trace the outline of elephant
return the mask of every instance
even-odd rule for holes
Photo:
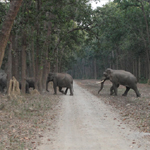
[[[32,88],[35,89],[35,80],[32,78],[27,78],[26,81],[28,84],[28,88]]]
[[[35,89],[35,80],[32,78],[28,78],[24,79],[26,80],[26,93],[30,93],[29,90],[29,88],[31,88]],[[19,82],[19,87],[21,90],[21,82]]]
[[[7,74],[5,72],[1,72],[3,73],[0,73],[0,91],[3,92],[5,91],[3,90],[7,88]]]
[[[112,83],[112,87],[110,89],[110,95],[114,95],[113,94],[117,95],[117,88],[120,86],[118,85],[122,85],[126,87],[126,89],[124,93],[123,92],[122,96],[127,96],[129,90],[132,89],[135,91],[137,97],[140,97],[140,94],[137,87],[137,80],[135,76],[131,73],[127,71],[123,70],[116,70],[109,68],[108,67],[105,71],[104,73],[103,71],[104,78],[101,82],[101,86],[99,92],[98,90],[98,94],[103,88],[103,85],[106,80],[110,80]]]
[[[73,79],[71,75],[66,73],[54,73],[50,72],[48,75],[46,83],[46,89],[49,93],[48,88],[48,83],[51,81],[53,81],[54,94],[57,94],[57,87],[59,87],[59,92],[60,92],[66,95],[69,88],[70,90],[70,95],[73,95]],[[65,93],[62,89],[64,87],[66,87]]]

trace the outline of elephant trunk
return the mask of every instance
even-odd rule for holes
[[[49,81],[47,79],[46,84],[46,91],[49,92],[48,87],[48,85]]]
[[[101,86],[98,92],[99,95],[99,92],[103,89],[104,83],[107,79],[106,77],[105,79],[100,82],[101,84]]]

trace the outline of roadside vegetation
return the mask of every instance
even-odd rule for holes
[[[51,126],[56,116],[55,106],[56,106],[59,101],[59,96],[49,95],[45,93],[41,95],[38,94],[32,95],[29,94],[25,96],[18,96],[16,99],[8,100],[6,95],[4,95],[0,94],[0,150],[30,150],[36,148],[39,143],[40,145],[40,140],[43,136],[43,133],[46,128]]]

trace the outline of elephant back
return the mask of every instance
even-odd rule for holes
[[[73,79],[71,75],[66,73],[57,73],[57,75],[56,76],[58,85],[59,85],[63,87],[70,87],[71,84],[73,84]]]
[[[137,83],[137,80],[135,76],[131,73],[127,71],[123,70],[116,70],[115,72],[114,70],[113,76],[116,77],[120,84],[127,85],[127,86],[134,83]]]

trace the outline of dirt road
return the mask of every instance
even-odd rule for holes
[[[144,138],[145,133],[141,133],[132,130],[125,124],[119,119],[120,117],[113,109],[112,107],[105,104],[98,98],[94,96],[88,92],[84,89],[80,87],[74,82],[74,96],[66,95],[60,95],[61,99],[59,103],[56,107],[58,114],[56,118],[55,124],[48,128],[46,132],[41,140],[41,144],[37,148],[37,150],[131,150],[150,150],[150,142],[145,139]]]

